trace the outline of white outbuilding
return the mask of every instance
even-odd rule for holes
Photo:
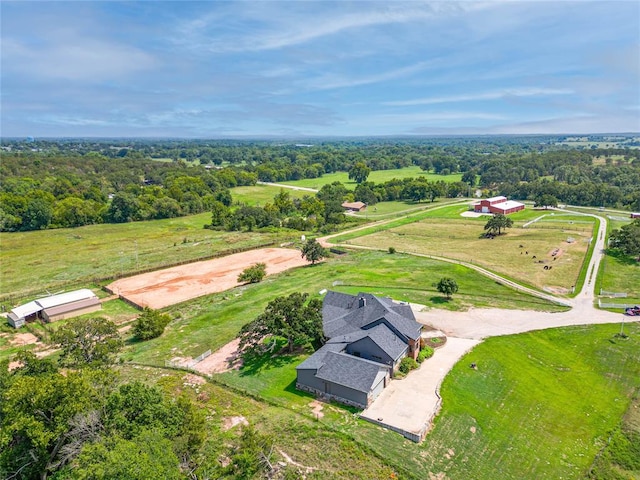
[[[99,310],[101,309],[101,304],[97,296],[90,289],[81,289],[74,291],[55,295],[38,299],[15,308],[9,313],[7,318],[10,325],[16,328],[23,326],[25,322],[34,320],[40,318],[48,322],[69,318]]]

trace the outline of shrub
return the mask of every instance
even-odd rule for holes
[[[168,314],[163,314],[147,307],[143,311],[136,321],[133,327],[133,333],[135,337],[141,340],[149,340],[160,336],[164,332],[166,325],[170,322],[171,318]]]
[[[418,363],[411,357],[406,357],[402,359],[402,360],[399,367],[399,371],[404,374],[408,374],[411,370],[418,368]]]
[[[433,348],[432,348],[428,346],[424,346],[421,350],[418,355],[417,361],[418,363],[422,363],[425,359],[431,358],[433,356],[434,352]]]
[[[395,254],[396,252],[396,251],[395,247],[389,247],[388,250],[389,254]]]
[[[238,282],[259,283],[266,275],[266,263],[257,263],[252,266],[246,268],[238,277]]]

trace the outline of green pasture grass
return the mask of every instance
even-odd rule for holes
[[[567,222],[549,225],[533,224],[527,228],[509,228],[506,234],[492,239],[480,238],[485,220],[462,218],[433,218],[457,207],[452,207],[426,213],[421,221],[403,224],[393,222],[368,235],[357,236],[358,232],[349,237],[338,237],[337,241],[374,248],[387,249],[392,246],[398,251],[447,257],[476,264],[538,288],[551,287],[567,292],[576,284],[591,235],[593,224],[581,224],[580,229]],[[564,252],[554,261],[551,254],[557,248]],[[573,244],[566,243],[569,236],[577,240]],[[544,265],[552,266],[552,270],[544,270]]]
[[[291,199],[298,198],[303,198],[305,195],[312,196],[316,195],[313,192],[303,191],[267,185],[259,184],[257,185],[236,187],[231,189],[231,193],[234,205],[238,203],[253,206],[263,206],[267,203],[273,203],[274,198],[282,189],[290,195]]]
[[[130,339],[125,359],[159,366],[174,357],[195,357],[209,349],[215,351],[236,337],[242,326],[255,318],[273,298],[296,292],[305,292],[315,296],[321,289],[330,289],[350,293],[365,292],[392,297],[396,300],[459,310],[473,306],[559,311],[561,307],[538,298],[520,293],[487,279],[478,273],[465,267],[407,255],[378,252],[356,252],[332,258],[320,264],[290,270],[267,278],[260,283],[240,287],[173,306],[165,310],[175,318],[160,338],[144,342],[135,342]],[[437,291],[434,285],[443,276],[454,277],[461,287],[449,302]]]
[[[328,430],[344,432],[357,444],[364,445],[405,478],[425,479],[444,472],[448,479],[582,478],[626,410],[640,377],[640,324],[634,323],[627,326],[628,339],[615,338],[618,325],[597,325],[553,329],[487,339],[462,358],[447,376],[441,388],[443,407],[435,421],[435,426],[422,444],[415,444],[397,434],[349,416],[350,409],[336,405],[324,405],[324,412],[329,414],[320,421]],[[309,415],[310,395],[295,390],[295,366],[306,357],[295,355],[274,358],[238,371],[217,375],[214,379],[254,398],[262,398],[271,405],[281,405],[293,411]],[[268,423],[270,428],[282,422],[283,417]],[[472,361],[478,365],[478,371],[467,368]]]
[[[18,299],[24,291],[37,296],[49,289],[91,282],[95,279],[111,276],[124,276],[146,268],[157,268],[172,263],[197,259],[232,248],[255,246],[275,240],[286,241],[288,234],[283,232],[278,234],[254,232],[250,233],[212,231],[202,227],[210,221],[210,213],[203,213],[198,215],[169,219],[119,224],[104,224],[87,226],[71,229],[58,229],[26,232],[0,233],[0,295],[11,294]]]
[[[440,175],[426,172],[417,166],[412,166],[399,169],[382,170],[372,171],[366,180],[378,184],[394,179],[424,177],[431,181],[441,181],[450,182],[461,181],[462,174]],[[279,182],[285,184],[294,186],[321,189],[324,185],[333,183],[337,181],[342,183],[349,189],[354,189],[357,183],[348,178],[348,172],[336,172],[325,174],[321,177],[317,178],[297,180],[293,181]]]

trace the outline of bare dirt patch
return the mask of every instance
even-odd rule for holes
[[[9,340],[9,343],[15,346],[22,346],[32,344],[36,344],[40,342],[37,337],[31,333],[20,333],[14,335],[13,338]]]
[[[225,291],[238,285],[237,277],[245,268],[260,262],[267,263],[267,275],[275,274],[289,269],[307,264],[298,250],[279,248],[266,248],[239,253],[216,259],[192,263],[117,280],[107,287],[113,292],[142,307],[157,309],[209,294]]]
[[[239,369],[242,365],[242,360],[238,351],[239,339],[235,339],[212,354],[196,364],[192,367],[197,371],[205,374],[222,373],[235,369]]]
[[[316,419],[320,419],[324,417],[324,413],[322,411],[324,407],[323,403],[317,400],[315,400],[308,404],[311,408],[313,414]]]
[[[234,416],[232,417],[224,417],[223,420],[222,431],[226,431],[240,424],[245,425],[249,425],[249,424],[245,417],[241,416]]]

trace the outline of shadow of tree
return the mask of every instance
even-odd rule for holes
[[[610,249],[605,249],[606,255],[616,259],[619,262],[624,265],[640,265],[640,262],[636,261],[638,260],[632,256],[626,255],[618,249],[612,248]]]
[[[240,376],[245,376],[254,375],[260,372],[276,368],[280,368],[291,364],[301,362],[298,354],[284,354],[268,352],[261,355],[256,355],[246,356],[243,360],[243,366],[240,370]]]
[[[453,298],[448,298],[441,296],[435,296],[429,298],[430,302],[437,305],[446,304],[453,300],[451,299]]]

